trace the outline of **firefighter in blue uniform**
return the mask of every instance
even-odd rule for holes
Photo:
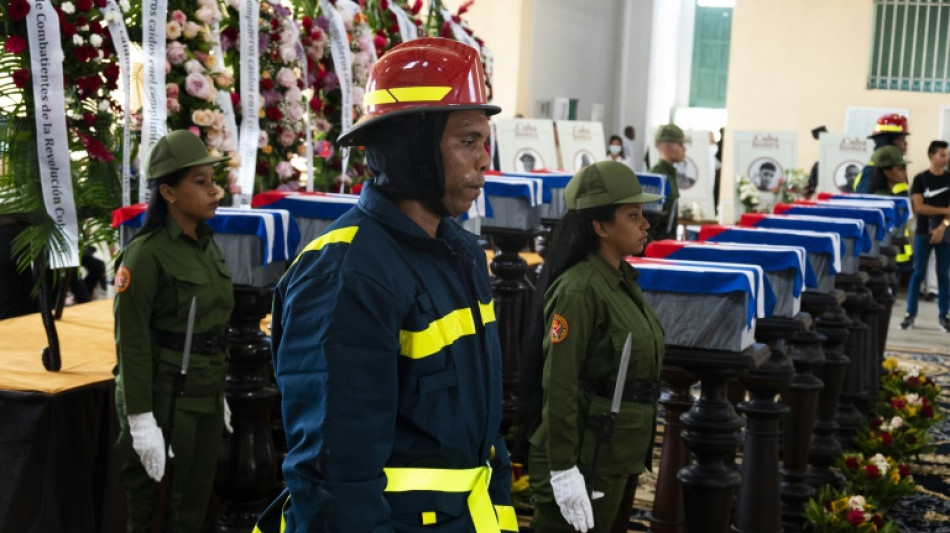
[[[410,531],[483,532],[518,531],[510,500],[511,466],[501,434],[502,379],[500,346],[485,256],[473,236],[451,219],[467,211],[480,192],[490,160],[486,147],[489,134],[488,116],[501,110],[486,103],[484,78],[477,50],[447,39],[424,38],[401,44],[382,57],[372,68],[363,102],[365,115],[339,138],[342,145],[365,146],[368,163],[376,178],[363,189],[359,203],[305,248],[277,286],[273,309],[272,339],[275,368],[289,450],[282,469],[288,488],[259,519],[256,532],[406,532]]]

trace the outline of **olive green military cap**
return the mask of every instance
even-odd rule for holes
[[[177,130],[169,133],[157,141],[150,151],[146,166],[148,180],[155,179],[165,176],[182,169],[201,165],[221,163],[229,160],[228,156],[211,156],[202,140],[192,133],[186,130]]]
[[[896,146],[890,145],[879,148],[873,152],[871,159],[874,166],[880,168],[888,168],[896,166],[906,165],[910,162],[904,158],[904,154],[902,150]]]
[[[685,136],[683,130],[674,124],[668,124],[662,125],[657,129],[655,136],[655,144],[670,142],[683,143],[685,142]]]
[[[662,195],[643,192],[638,178],[631,168],[625,164],[613,161],[601,161],[585,167],[570,180],[564,189],[564,197],[566,208],[573,210],[585,209],[607,205],[636,203],[637,204],[654,202],[663,199]]]

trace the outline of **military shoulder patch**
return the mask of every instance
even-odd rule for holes
[[[555,314],[552,321],[551,328],[551,339],[554,344],[557,344],[566,339],[569,331],[569,326],[567,320],[562,316],[558,314]]]
[[[114,280],[115,293],[121,293],[128,289],[131,283],[131,272],[125,265],[121,265],[116,272]]]

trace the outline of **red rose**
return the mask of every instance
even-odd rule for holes
[[[322,32],[320,28],[314,28],[310,36],[311,40],[315,41],[319,40],[322,36]]]
[[[871,428],[875,429],[879,427],[883,424],[883,420],[880,418],[876,417],[871,419],[869,423]]]
[[[846,468],[849,469],[854,470],[859,468],[859,464],[857,459],[854,457],[847,457],[844,463]]]
[[[61,25],[61,32],[64,37],[71,37],[76,34],[76,28],[74,24],[68,21],[64,21]]]
[[[923,405],[921,408],[920,413],[923,418],[934,418],[934,408],[930,405]]]
[[[313,20],[310,16],[304,15],[301,20],[301,24],[304,29],[309,33],[312,29],[313,25]]]
[[[397,23],[393,23],[388,27],[388,31],[391,33],[395,34],[399,32],[399,26]]]
[[[107,0],[94,0],[94,4],[99,8],[103,8],[107,6]]]
[[[79,134],[79,137],[86,151],[92,159],[108,162],[114,160],[114,155],[107,149],[103,143],[94,137]]]
[[[266,114],[267,118],[273,121],[279,120],[284,116],[280,110],[277,106],[271,106],[266,109]]]
[[[273,80],[270,78],[263,78],[261,81],[261,88],[264,90],[269,90],[273,89]]]
[[[848,512],[847,517],[849,523],[856,527],[861,524],[865,521],[863,512],[857,509],[853,509]]]
[[[256,173],[259,175],[264,175],[269,173],[269,165],[266,160],[258,160],[256,167]]]
[[[310,101],[310,105],[311,109],[315,112],[320,112],[323,107],[323,103],[322,99],[318,98],[312,98]]]
[[[95,124],[96,117],[92,112],[85,111],[82,116],[84,125],[87,127],[90,127]]]
[[[905,406],[906,404],[905,400],[901,397],[896,397],[892,399],[891,400],[891,404],[893,408],[898,410]]]
[[[877,527],[880,528],[884,526],[884,521],[882,516],[878,513],[874,513],[871,518],[871,522]]]
[[[413,15],[417,15],[420,11],[422,7],[422,0],[416,0],[412,7],[411,11]]]
[[[865,465],[865,473],[868,479],[874,479],[880,476],[880,471],[876,465],[872,464]]]
[[[906,476],[910,475],[909,469],[906,465],[902,464],[898,466],[899,472],[899,474],[902,479],[908,477]]]
[[[375,48],[380,49],[385,48],[386,44],[386,39],[377,35],[377,36],[374,37],[374,44]]]
[[[447,21],[443,23],[443,24],[440,30],[439,36],[442,37],[447,38],[451,37],[452,33],[451,27],[450,23]]]
[[[389,6],[389,4],[388,0],[380,0],[380,6],[381,10],[385,11],[388,10]]]
[[[912,388],[918,388],[921,384],[920,378],[916,376],[912,376],[912,377],[907,378],[906,383]]]
[[[230,97],[232,102],[232,105],[236,107],[240,105],[240,95],[237,93],[230,93]]]
[[[77,27],[81,27],[87,25],[88,23],[87,19],[86,18],[82,16],[78,16],[76,19],[76,23]]]
[[[30,10],[30,5],[24,0],[11,0],[9,5],[8,12],[9,16],[12,21],[19,21],[24,19],[28,14]]]
[[[75,4],[78,11],[86,12],[90,11],[93,5],[92,0],[76,0]]]
[[[120,68],[116,63],[111,63],[103,69],[103,74],[108,82],[115,82],[120,74]]]
[[[270,21],[270,25],[273,30],[278,30],[280,27],[280,21],[276,19],[271,19]]]
[[[91,20],[89,24],[90,32],[98,34],[102,34],[103,30],[102,26],[99,21],[95,20]]]
[[[893,439],[892,435],[888,432],[882,432],[880,436],[882,443],[885,447],[889,447],[893,444]]]
[[[27,69],[19,69],[13,72],[12,77],[14,83],[17,88],[22,88],[29,82],[31,78],[31,72]]]
[[[23,52],[27,47],[27,43],[26,39],[21,36],[17,35],[11,35],[6,41],[4,47],[5,51],[12,54],[19,54]]]

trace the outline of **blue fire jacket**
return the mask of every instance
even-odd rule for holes
[[[372,185],[365,187],[358,204],[306,247],[275,289],[272,335],[274,363],[289,451],[282,468],[288,489],[259,520],[257,531],[312,532],[316,531],[403,532],[426,526],[428,531],[451,532],[518,531],[510,500],[511,464],[501,435],[502,374],[499,338],[484,252],[477,246],[476,239],[447,217],[441,221],[436,238],[431,238]]]

